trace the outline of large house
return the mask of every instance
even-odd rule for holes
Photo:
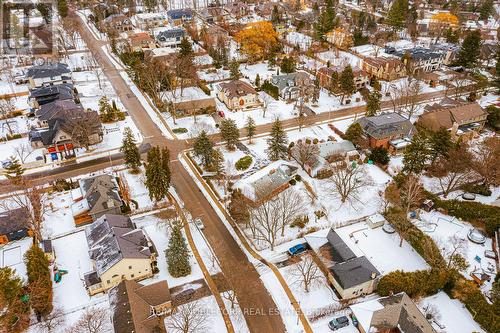
[[[118,184],[115,178],[107,174],[79,179],[79,188],[72,191],[72,197],[74,202],[71,207],[76,226],[78,226],[96,221],[100,217],[106,214],[121,214],[121,209],[123,205]]]
[[[26,237],[32,237],[33,233],[29,226],[29,215],[25,208],[21,208],[11,209],[11,210],[0,213],[0,245],[6,244],[12,241],[19,240]]]
[[[168,11],[167,14],[169,21],[170,22],[174,25],[182,25],[183,23],[191,21],[193,17],[193,13],[191,9],[174,9]]]
[[[337,87],[333,87],[332,76],[333,78],[336,72],[339,78],[344,68],[336,66],[332,66],[330,67],[323,67],[318,70],[316,75],[318,79],[320,87],[329,90],[337,89],[340,85],[339,81],[338,79],[336,83]],[[369,85],[370,79],[366,72],[358,67],[355,67],[351,69],[353,72],[355,85],[357,90],[364,88]]]
[[[482,130],[487,118],[487,112],[481,108],[479,104],[475,102],[471,103],[463,103],[454,101],[447,105],[442,105],[447,101],[441,102],[443,103],[430,105],[425,107],[425,112],[418,118],[417,125],[431,131],[436,131],[443,127],[448,130],[453,138],[461,137],[462,138],[469,139],[476,136],[478,132]],[[450,101],[450,99],[445,100]]]
[[[136,14],[133,18],[135,25],[139,29],[147,31],[147,30],[159,27],[165,27],[168,23],[168,18],[166,14],[161,12],[153,12],[149,13],[140,13]]]
[[[156,282],[149,285],[142,285],[136,281],[128,280],[124,280],[115,287],[110,290],[108,294],[112,310],[112,321],[115,332],[146,333],[156,332],[157,333],[166,333],[165,326],[163,322],[163,316],[170,313],[172,309],[172,301],[168,285],[166,280]]]
[[[357,121],[361,126],[371,148],[382,147],[394,152],[395,147],[394,144],[402,139],[411,139],[415,131],[413,124],[406,118],[396,113],[386,113],[370,117],[363,117]]]
[[[402,58],[406,54],[408,54],[410,58],[410,62],[409,66],[412,70],[412,74],[416,75],[421,74],[427,72],[432,72],[440,69],[444,62],[446,58],[446,53],[434,51],[430,49],[420,48],[408,49],[410,50],[398,51],[393,54]]]
[[[29,102],[32,107],[36,109],[46,104],[53,102],[57,100],[75,100],[76,96],[75,91],[71,83],[66,83],[52,86],[45,86],[34,89],[30,91],[29,98]]]
[[[286,100],[297,100],[302,93],[304,97],[312,97],[317,94],[317,90],[312,79],[307,72],[299,71],[293,73],[277,75],[273,75],[270,82],[278,88],[278,92],[280,97]]]
[[[234,81],[219,83],[219,90],[216,96],[231,110],[236,110],[257,107],[261,105],[257,92],[250,84],[240,80],[232,80]]]
[[[49,63],[42,65],[30,67],[26,73],[26,78],[28,82],[30,90],[37,88],[42,87],[57,85],[66,83],[73,84],[72,76],[71,71],[67,65],[62,63]]]
[[[119,33],[128,32],[133,31],[133,25],[131,19],[127,16],[123,14],[112,14],[101,21],[100,26],[100,31],[115,31]]]
[[[398,79],[406,76],[406,70],[405,66],[401,60],[396,58],[382,57],[368,57],[363,60],[362,69],[371,77],[376,77],[377,79],[390,81]]]
[[[135,33],[130,35],[129,38],[129,42],[130,48],[132,52],[137,52],[144,51],[156,48],[156,43],[155,41],[148,33],[144,32],[138,32],[140,33]]]
[[[89,255],[94,265],[94,270],[84,274],[84,281],[88,292],[91,296],[101,292],[105,292],[114,287],[124,280],[140,280],[152,277],[156,268],[156,251],[153,244],[146,236],[142,229],[136,229],[130,218],[125,216],[108,214],[101,217],[85,229],[86,236],[89,248]]]
[[[330,229],[327,235],[327,242],[318,249],[318,255],[323,266],[322,270],[326,272],[328,280],[333,286],[343,299],[350,299],[372,293],[376,288],[380,276],[379,272],[365,256],[357,257],[353,251],[349,247],[333,229]]]
[[[180,27],[181,28],[176,28],[165,30],[160,31],[156,37],[156,39],[159,45],[163,47],[171,48],[175,48],[180,47],[180,45],[182,40],[186,35],[186,31],[184,28]]]
[[[398,294],[380,298],[352,305],[350,307],[354,315],[358,320],[359,323],[358,328],[361,333],[379,332],[381,333],[400,332],[423,333],[436,333],[433,327],[420,311],[407,294],[403,292]]]

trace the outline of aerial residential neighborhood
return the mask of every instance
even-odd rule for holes
[[[0,3],[0,332],[19,333],[280,333],[500,333],[500,1],[332,0],[224,0],[220,1],[132,0],[5,0]]]

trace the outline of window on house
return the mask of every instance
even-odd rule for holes
[[[132,269],[132,266],[129,266],[129,269]]]

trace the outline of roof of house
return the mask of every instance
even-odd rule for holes
[[[180,101],[182,102],[175,103],[175,106],[176,110],[190,110],[195,109],[197,110],[205,108],[215,108],[216,106],[215,98],[211,97],[207,97],[207,98],[185,101]]]
[[[184,28],[175,28],[173,29],[169,29],[160,31],[156,37],[159,41],[166,41],[167,39],[184,37],[186,34],[186,32]]]
[[[77,111],[78,112],[84,112],[83,108],[80,104],[76,104],[74,100],[70,99],[66,99],[64,100],[56,100],[52,102],[42,105],[35,113],[37,118],[42,121],[47,121],[53,119],[67,117],[69,112]]]
[[[319,152],[319,156],[326,158],[333,155],[340,154],[344,154],[353,151],[357,150],[356,149],[352,142],[351,142],[347,140],[336,142],[338,141],[328,141],[321,143],[318,144]]]
[[[360,256],[341,263],[339,263],[329,268],[330,272],[331,272],[335,279],[343,289],[348,289],[374,279],[381,274],[365,256]]]
[[[354,253],[340,237],[334,229],[330,229],[327,235],[328,244],[330,249],[330,258],[334,265],[337,263],[341,263],[347,261],[356,257]]]
[[[70,83],[65,83],[59,85],[43,87],[36,88],[30,91],[30,98],[34,98],[39,101],[51,98],[55,98],[59,100],[73,99],[73,85]]]
[[[129,38],[132,45],[139,45],[143,43],[144,42],[154,42],[154,40],[148,33],[144,32],[138,32],[140,33],[131,34]]]
[[[409,53],[410,55],[412,60],[416,60],[417,61],[444,58],[445,56],[444,52],[440,52],[420,47],[409,49],[397,51],[393,54],[400,57],[402,57],[404,54]]]
[[[11,209],[11,210],[0,213],[0,235],[6,235],[14,232],[21,232],[24,234],[29,227],[28,221],[29,215],[25,208],[21,208]]]
[[[401,332],[410,333],[434,333],[436,332],[407,294],[403,292],[395,295],[381,298],[349,306],[358,320],[364,331],[369,332],[382,330],[383,331],[398,328]]]
[[[86,228],[85,232],[89,248],[89,257],[95,261],[97,275],[100,276],[111,268],[120,261],[127,258],[150,260],[152,253],[147,238],[141,229],[135,229],[133,224],[129,217],[120,215],[107,214],[102,216]]]
[[[46,63],[46,64],[30,67],[26,73],[26,77],[34,79],[41,78],[51,78],[60,76],[69,77],[71,76],[71,71],[68,65],[61,63]]]
[[[387,113],[374,116],[370,117],[363,117],[357,121],[361,126],[366,134],[374,138],[379,139],[383,139],[395,135],[401,135],[411,137],[415,129],[411,122],[406,118],[402,116],[397,113],[393,112],[394,113]]]
[[[117,183],[113,176],[105,174],[79,180],[79,183],[82,190],[82,193],[88,203],[88,206],[91,214],[102,212],[122,206],[122,201],[119,192],[119,188]]]
[[[245,82],[240,80],[232,80],[234,81],[220,83],[219,86],[220,88],[228,98],[233,98],[245,96],[251,94],[257,94],[256,90],[248,83]]]
[[[487,112],[481,108],[479,104],[474,102],[475,103],[469,103],[452,106],[444,106],[436,104],[426,107],[426,111],[418,118],[418,124],[432,131],[436,131],[442,128],[450,129],[454,123],[465,124],[478,121],[475,118],[487,116]]]
[[[277,86],[279,91],[281,91],[287,87],[294,86],[300,84],[300,82],[306,82],[311,81],[308,73],[302,71],[298,71],[296,72],[286,74],[274,75],[271,78],[271,83],[276,86]]]
[[[191,18],[193,14],[191,9],[176,9],[167,11],[168,18],[175,20],[183,18]]]
[[[125,280],[109,291],[109,298],[111,306],[113,312],[112,317],[115,332],[126,333],[124,332],[136,333],[165,332],[165,327],[161,318],[151,313],[151,308],[163,304],[170,302],[171,298],[167,281],[163,280],[146,286],[144,286],[135,281]]]
[[[388,66],[389,70],[395,68],[399,66],[402,68],[403,64],[401,60],[397,58],[381,57],[366,57],[364,60],[365,63],[376,68],[378,68]]]

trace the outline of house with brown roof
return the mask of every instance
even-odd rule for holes
[[[326,66],[321,68],[317,71],[316,75],[318,79],[320,87],[328,90],[334,92],[333,90],[335,90],[341,86],[338,80],[335,87],[333,87],[332,77],[334,77],[335,72],[339,78],[344,68],[339,66],[335,66],[327,67]],[[357,67],[353,67],[352,70],[353,72],[355,85],[357,90],[361,89],[369,85],[370,78],[367,72]]]
[[[474,137],[483,129],[487,116],[487,112],[481,108],[479,104],[475,102],[471,103],[462,103],[458,102],[453,105],[434,104],[426,107],[425,112],[418,118],[417,125],[427,130],[434,131],[444,128],[450,131],[452,138],[456,138],[460,137],[464,139],[470,139]]]
[[[362,65],[362,69],[365,70],[370,77],[375,77],[380,80],[392,81],[406,76],[406,70],[405,66],[401,60],[397,58],[381,57],[368,57],[364,59]]]
[[[155,39],[152,38],[148,33],[144,32],[138,32],[140,33],[135,33],[130,35],[129,38],[129,42],[130,50],[133,52],[138,52],[152,49],[156,48],[156,44]]]
[[[129,280],[124,280],[109,291],[109,298],[112,310],[112,321],[115,332],[126,333],[149,333],[154,332],[161,333],[166,332],[163,320],[164,315],[171,313],[172,305],[171,297],[167,281],[163,280],[149,285],[143,285],[135,281]]]
[[[84,274],[84,280],[87,291],[91,296],[101,292],[105,292],[114,287],[124,280],[142,280],[153,276],[156,266],[156,260],[157,254],[153,244],[147,237],[142,229],[137,229],[128,216],[107,214],[100,217],[97,221],[86,227],[85,232],[89,249],[89,256],[95,269]]]
[[[219,90],[217,96],[221,102],[223,102],[229,109],[234,111],[236,110],[253,108],[261,106],[257,91],[248,83],[240,80],[232,80],[234,81],[219,83]]]
[[[369,333],[373,332],[384,333],[436,333],[433,327],[420,311],[407,294],[403,292],[398,294],[390,296],[351,305],[350,307],[354,315],[358,320],[358,329],[363,333]]]
[[[131,19],[127,16],[123,14],[113,14],[104,19],[100,23],[99,29],[103,32],[110,31],[115,31],[120,33],[132,31],[134,27],[133,26]]]

